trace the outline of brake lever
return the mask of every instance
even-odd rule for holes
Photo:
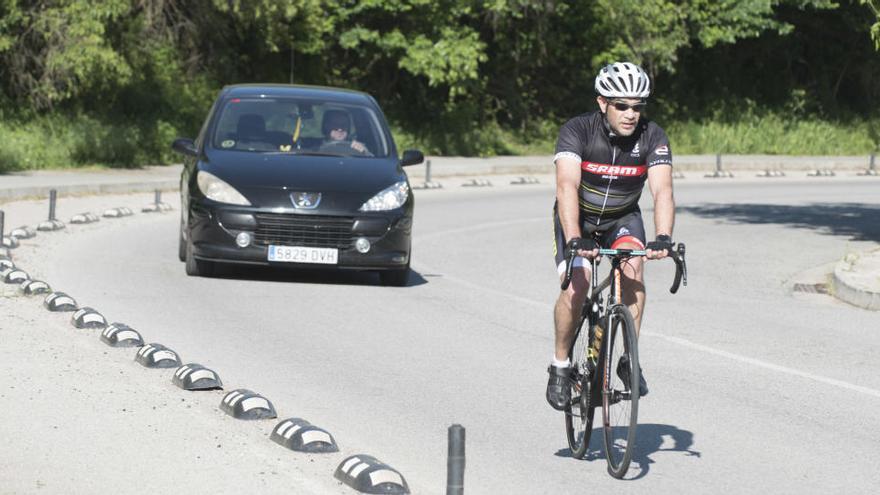
[[[687,283],[687,271],[685,259],[685,246],[683,243],[679,243],[676,251],[670,251],[670,256],[676,264],[676,271],[673,283],[670,291],[673,295],[678,291],[681,282],[683,282],[686,287]]]
[[[577,255],[576,250],[571,250],[566,260],[566,266],[565,277],[561,285],[561,290],[564,291],[568,288],[571,282],[574,260]]]

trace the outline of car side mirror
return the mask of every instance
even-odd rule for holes
[[[195,145],[193,140],[188,138],[177,138],[172,144],[172,149],[177,152],[186,155],[194,157],[198,155],[198,151]]]
[[[406,166],[419,164],[424,161],[424,156],[422,152],[418,150],[409,149],[404,151],[403,156],[400,161],[401,166]]]

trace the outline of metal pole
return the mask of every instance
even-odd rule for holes
[[[57,196],[57,191],[54,189],[50,190],[49,207],[49,215],[48,220],[51,221],[55,220],[55,215]]]
[[[5,230],[4,229],[5,215],[4,211],[0,210],[0,243],[2,243],[2,238],[3,240]]]
[[[720,154],[716,154],[716,174],[720,174],[721,170],[721,156]]]
[[[289,84],[294,84],[294,66],[295,60],[294,47],[294,43],[291,39],[290,46],[290,65]]]
[[[431,160],[427,160],[426,163],[426,173],[425,182],[430,184],[431,180]]]
[[[157,189],[155,191],[155,195],[154,204],[158,205],[159,204],[161,203],[161,190]]]
[[[869,166],[869,170],[874,171],[875,169],[875,154],[872,153],[870,156]]]
[[[458,424],[453,424],[448,429],[448,452],[447,475],[447,495],[463,495],[463,490],[465,462],[465,428]]]

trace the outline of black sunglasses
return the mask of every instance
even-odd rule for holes
[[[630,109],[637,113],[643,112],[646,106],[646,103],[642,102],[632,105],[623,102],[617,101],[608,102],[618,111],[624,112]]]

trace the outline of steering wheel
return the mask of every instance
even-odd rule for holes
[[[324,151],[334,153],[350,155],[354,155],[371,157],[374,155],[369,151],[365,147],[363,151],[359,151],[352,147],[352,140],[341,140],[339,141],[332,141],[323,143],[320,147],[320,151]]]

